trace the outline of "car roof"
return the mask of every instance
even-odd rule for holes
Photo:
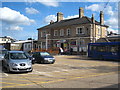
[[[7,51],[10,53],[23,53],[25,51]]]

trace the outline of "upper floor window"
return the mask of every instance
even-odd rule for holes
[[[67,34],[69,37],[70,33],[70,29],[67,29]]]
[[[86,30],[87,35],[89,35],[89,29],[87,27]]]
[[[42,30],[41,32],[41,37],[43,37]]]
[[[60,31],[60,36],[64,36],[64,30],[62,28]]]
[[[101,30],[102,29],[98,28],[98,33],[99,37],[101,34]]]
[[[76,34],[83,34],[83,28],[79,27],[77,27],[76,30]]]
[[[56,30],[54,30],[54,36],[58,36],[58,31]]]
[[[43,37],[46,37],[46,31],[43,31],[42,35],[43,34],[42,38]]]

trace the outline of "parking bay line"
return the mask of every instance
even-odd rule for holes
[[[82,77],[78,76],[79,77],[74,77],[66,79],[60,79],[53,81],[55,80],[52,81],[50,81],[44,82],[45,81],[39,82],[36,84],[48,83],[52,83],[64,81],[69,80],[76,79],[80,78],[78,79],[83,78],[87,78],[99,76],[108,75],[115,74],[117,72],[112,72],[108,73],[99,73],[101,74],[95,73],[91,75],[87,75]],[[17,86],[21,86],[32,85],[36,83],[29,83],[31,84],[18,84],[10,86],[8,86],[0,87],[1,88],[8,88]],[[35,82],[35,81],[34,80],[34,82]]]

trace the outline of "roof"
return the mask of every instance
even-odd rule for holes
[[[17,41],[13,43],[25,43],[32,42],[32,40],[26,40],[24,41]]]
[[[120,34],[116,34],[118,35],[110,35],[106,37],[108,38],[120,38]]]
[[[89,24],[90,23],[91,25],[92,21],[91,18],[89,18],[85,16],[81,17],[83,18],[78,18],[80,17],[76,18],[68,19],[62,20],[58,22],[55,22],[52,24],[47,25],[43,27],[37,29],[37,30],[42,29],[55,28],[65,26],[75,25],[84,24]],[[95,20],[95,24],[100,25],[100,22],[96,21]],[[101,25],[107,27],[109,26],[106,25]]]

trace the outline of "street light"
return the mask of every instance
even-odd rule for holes
[[[51,34],[46,34],[46,52],[48,48],[48,35],[49,35]]]

